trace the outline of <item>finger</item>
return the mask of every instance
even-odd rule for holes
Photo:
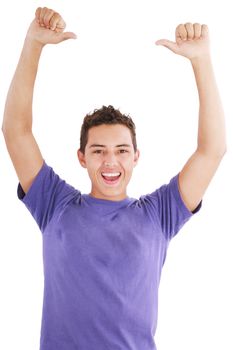
[[[56,27],[57,28],[61,30],[64,30],[66,26],[66,24],[64,20],[63,20],[61,16],[60,19],[57,24]]]
[[[47,9],[49,10],[45,13],[44,18],[44,23],[47,29],[48,28],[50,27],[50,20],[52,17],[54,13],[55,12],[51,9]]]
[[[187,39],[189,40],[193,40],[194,36],[194,29],[192,23],[187,23],[186,22],[185,27],[187,34]]]
[[[45,7],[41,9],[40,13],[39,22],[42,27],[44,27],[45,26],[44,21],[44,17],[47,10],[48,10],[47,7]]]
[[[174,42],[166,39],[161,39],[157,41],[156,40],[156,45],[160,45],[164,46],[172,51],[176,53],[177,51],[177,43]]]
[[[201,35],[201,24],[197,23],[194,23],[194,39],[199,39]]]
[[[35,17],[38,23],[39,23],[40,15],[40,13],[42,9],[41,7],[38,7],[35,12]]]
[[[181,40],[187,40],[187,32],[185,26],[182,24],[181,24],[177,26],[176,31],[176,38],[178,41]]]
[[[70,39],[77,39],[77,35],[75,33],[71,32],[64,32],[66,33],[62,33],[62,41]]]
[[[207,38],[209,34],[208,26],[204,24],[201,26],[201,37],[203,38]]]
[[[58,13],[54,13],[51,19],[50,20],[50,28],[51,30],[55,30],[56,27],[59,22],[60,22],[61,18],[60,14]]]

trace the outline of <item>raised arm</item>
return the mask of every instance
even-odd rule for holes
[[[156,42],[157,45],[163,45],[175,53],[184,56],[190,60],[195,76],[199,97],[199,113],[198,136],[197,148],[188,160],[179,174],[179,182],[180,192],[183,199],[190,211],[192,211],[198,206],[226,151],[226,139],[224,113],[214,74],[210,51],[209,33],[207,25],[186,23],[185,25],[181,24],[176,29],[176,42],[163,39]]]
[[[28,30],[18,64],[9,89],[6,101],[2,128],[7,148],[21,185],[26,194],[36,176],[43,164],[43,159],[39,148],[32,132],[32,106],[34,86],[38,68],[39,61],[43,47],[47,44],[56,44],[71,38],[76,38],[76,34],[68,32],[64,33],[65,23],[59,14],[52,10],[47,8],[38,8],[35,14],[35,18],[32,22]]]

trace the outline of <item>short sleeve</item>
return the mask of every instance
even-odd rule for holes
[[[18,198],[23,202],[37,223],[41,231],[43,232],[50,221],[53,217],[60,214],[60,213],[71,200],[79,196],[80,192],[60,178],[54,171],[52,167],[48,166],[44,159],[43,165],[34,180],[26,195],[22,188],[20,183],[18,184],[17,193]]]
[[[182,227],[195,213],[199,212],[202,205],[202,200],[199,204],[195,210],[191,212],[186,206],[180,194],[178,180],[179,174],[178,174],[172,178],[168,184],[162,186],[152,193],[145,196],[144,199],[146,199],[147,204],[150,208],[150,212],[154,214],[159,222],[163,233],[168,241],[175,236]]]

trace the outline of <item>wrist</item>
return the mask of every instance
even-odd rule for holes
[[[43,44],[34,39],[29,36],[26,36],[24,43],[24,47],[29,50],[34,52],[40,54],[42,50],[45,45],[46,44]]]
[[[209,54],[205,54],[205,55],[194,57],[190,59],[190,61],[193,67],[195,67],[199,65],[208,65],[212,63],[211,59],[211,55]]]

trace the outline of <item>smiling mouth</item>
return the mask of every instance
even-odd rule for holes
[[[115,173],[101,173],[101,175],[105,183],[109,185],[113,185],[117,183],[118,183],[119,180],[121,176],[121,173],[119,172]]]

